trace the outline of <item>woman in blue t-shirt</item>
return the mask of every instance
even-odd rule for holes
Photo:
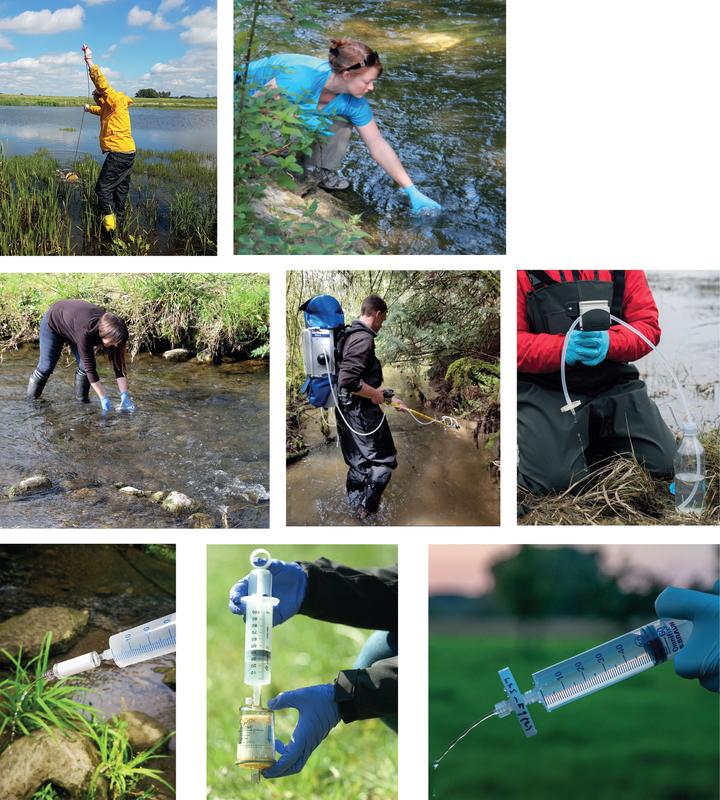
[[[292,100],[299,105],[301,119],[311,130],[321,130],[323,135],[313,146],[311,155],[303,157],[302,162],[307,172],[325,189],[346,189],[350,184],[338,171],[346,153],[353,127],[357,129],[371,156],[402,188],[408,197],[414,213],[439,210],[441,206],[416,188],[392,147],[380,133],[365,95],[374,89],[374,83],[384,71],[378,54],[362,43],[351,39],[331,40],[328,60],[300,54],[280,54],[252,61],[248,67],[248,89],[252,92],[278,88],[283,89]]]

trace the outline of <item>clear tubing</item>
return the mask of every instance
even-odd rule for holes
[[[353,429],[340,409],[338,400],[333,385],[332,376],[327,372],[328,380],[332,395],[335,402],[335,406],[342,419],[346,425],[355,435],[363,437],[370,436],[377,432],[386,420],[386,415],[381,409],[382,419],[375,429],[367,433],[359,432]],[[328,351],[324,351],[327,360],[330,357]]]
[[[113,635],[109,640],[109,649],[102,654],[103,660],[113,660],[118,667],[124,667],[174,652],[176,648],[176,614],[173,613],[142,625]]]
[[[552,711],[575,700],[603,689],[671,659],[686,645],[693,628],[692,621],[661,618],[533,674],[533,686],[523,697],[524,704],[539,703],[548,711]],[[495,709],[499,716],[508,716],[513,710],[508,700],[495,705]]]
[[[660,357],[673,380],[679,392],[684,408],[687,421],[694,423],[689,407],[686,396],[680,383],[665,357],[646,336],[625,321],[610,314],[610,319],[631,331],[649,346]],[[562,389],[566,404],[562,410],[570,410],[575,417],[575,408],[580,403],[571,401],[567,388],[565,373],[566,355],[570,337],[573,331],[581,321],[582,315],[579,315],[574,321],[565,335],[561,356],[560,372]],[[700,481],[702,480],[699,448],[695,439],[696,473],[693,489],[686,499],[676,510],[681,511],[691,502],[698,489]]]

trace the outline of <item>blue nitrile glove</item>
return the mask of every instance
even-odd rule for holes
[[[123,392],[122,391],[120,396],[121,400],[119,407],[119,411],[127,411],[131,412],[136,410],[136,407],[127,391]]]
[[[609,347],[609,335],[608,331],[579,331],[579,340],[583,347],[596,350],[596,354],[592,357],[585,356],[580,359],[580,363],[586,366],[596,366],[605,360]]]
[[[571,332],[566,353],[566,362],[567,366],[574,366],[578,363],[586,363],[583,359],[592,359],[596,357],[598,353],[597,347],[593,340],[588,338],[588,332],[583,332],[576,329]]]
[[[675,672],[683,678],[698,678],[702,686],[711,691],[720,692],[720,659],[719,650],[720,628],[720,581],[716,581],[711,593],[702,592],[668,586],[655,601],[656,611],[659,617],[689,620],[694,624],[689,640],[685,646],[674,658]]]
[[[273,595],[280,601],[273,609],[273,626],[277,626],[297,613],[302,605],[305,595],[308,578],[302,567],[296,563],[289,563],[273,559],[268,567],[273,579]],[[240,600],[248,595],[248,575],[243,578],[232,587],[229,594],[230,598],[229,609],[232,613],[245,617],[245,604]]]
[[[442,210],[442,206],[438,203],[422,193],[412,183],[409,187],[404,187],[403,191],[408,195],[413,214],[419,214]]]
[[[333,728],[340,722],[340,715],[338,705],[334,699],[334,687],[330,684],[323,684],[282,693],[268,702],[268,708],[274,711],[287,708],[295,708],[299,713],[297,724],[287,745],[277,738],[274,746],[281,757],[273,766],[266,769],[262,773],[265,778],[276,778],[296,774],[301,771],[312,753]]]
[[[102,412],[103,414],[108,413],[112,411],[112,405],[109,397],[107,395],[100,398]]]

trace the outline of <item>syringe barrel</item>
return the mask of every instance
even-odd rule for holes
[[[67,678],[80,673],[97,668],[102,662],[100,655],[96,652],[91,652],[81,656],[54,664],[52,668],[52,673],[56,679]]]
[[[526,701],[531,702],[536,698],[550,711],[653,667],[673,657],[685,646],[692,630],[692,623],[686,620],[660,619],[638,628],[533,674],[532,696],[526,692]]]
[[[271,665],[273,602],[273,598],[264,596],[249,595],[245,598],[246,618],[245,643],[245,674],[244,679],[246,684],[257,686],[268,685],[271,681]]]
[[[112,657],[118,667],[124,667],[174,652],[176,648],[176,615],[173,613],[144,624],[113,635],[109,640],[109,648],[112,653]]]

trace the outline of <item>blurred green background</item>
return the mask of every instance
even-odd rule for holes
[[[397,736],[378,720],[368,720],[337,726],[313,754],[304,769],[297,775],[251,785],[249,772],[235,766],[239,707],[250,693],[243,682],[244,624],[241,617],[232,615],[227,609],[229,588],[250,570],[249,555],[257,547],[267,548],[273,557],[286,561],[312,561],[322,556],[355,567],[385,566],[397,562],[397,547],[381,545],[277,545],[259,543],[249,546],[207,546],[208,597],[207,621],[208,653],[207,735],[208,739],[207,766],[208,799],[215,800],[251,797],[257,800],[390,800],[397,799]],[[326,623],[297,615],[273,630],[272,683],[263,693],[263,705],[279,692],[333,681],[340,669],[351,668],[370,631]],[[287,742],[298,716],[292,709],[275,714],[276,736]]]
[[[548,800],[571,795],[599,800],[718,800],[719,790],[720,721],[718,695],[676,675],[669,662],[549,713],[538,704],[529,706],[539,735],[526,739],[514,717],[488,719],[448,754],[430,780],[436,800],[457,800],[485,798]],[[493,565],[492,589],[476,597],[430,596],[430,761],[439,757],[458,734],[487,713],[504,697],[497,670],[509,665],[522,690],[530,689],[532,673],[656,618],[652,600],[661,585],[646,577],[644,590],[627,590],[628,569],[619,583],[602,569],[600,560],[571,548],[546,549],[523,547],[520,553]],[[552,614],[537,605],[552,596],[561,603]],[[572,580],[578,570],[585,573],[584,581]],[[571,574],[566,567],[574,559],[577,563]]]

